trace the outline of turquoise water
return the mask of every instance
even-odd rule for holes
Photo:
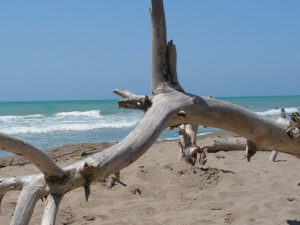
[[[25,140],[42,149],[77,143],[114,142],[119,141],[125,137],[136,125],[143,113],[137,110],[128,110],[117,108],[117,100],[86,100],[84,101],[49,101],[27,102],[0,102],[0,132],[6,133],[12,136]],[[280,109],[275,108],[285,108],[288,114],[300,110],[300,96],[271,96],[269,97],[226,97],[218,99],[234,103],[263,116],[273,119],[279,118],[280,114]],[[174,138],[178,137],[176,131],[165,131],[160,138]],[[204,129],[200,127],[199,133],[214,131],[217,129],[211,128]],[[0,151],[0,156],[8,154]]]
[[[253,111],[260,112],[266,111],[270,109],[275,109],[276,107],[281,108],[298,108],[299,110],[300,104],[300,96],[261,96],[257,97],[224,97],[218,98],[218,99],[230,102],[236,104],[245,108]]]

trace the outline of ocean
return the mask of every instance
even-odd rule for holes
[[[0,102],[0,132],[8,134],[12,136],[26,141],[41,149],[46,149],[59,146],[81,143],[117,142],[123,139],[136,125],[143,114],[138,110],[133,110],[117,108],[117,100],[82,100],[78,101],[49,101],[15,102]],[[255,112],[262,116],[276,120],[280,117],[280,108],[285,108],[287,114],[300,111],[300,96],[268,96],[266,97],[224,97],[218,99],[236,104]],[[166,130],[161,134],[160,139],[171,139],[178,138],[176,131],[170,131]],[[200,134],[219,130],[215,128],[206,128],[200,127],[198,133]],[[0,150],[0,156],[10,155]]]

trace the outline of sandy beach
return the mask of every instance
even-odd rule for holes
[[[121,171],[121,180],[126,186],[117,183],[112,189],[107,188],[110,178],[92,185],[90,199],[86,203],[83,188],[77,189],[65,195],[60,207],[56,224],[61,225],[94,225],[98,224],[115,225],[136,225],[202,225],[217,224],[250,225],[254,224],[273,225],[300,225],[300,186],[296,186],[300,180],[300,168],[299,159],[279,152],[276,162],[268,161],[270,152],[257,152],[249,163],[245,158],[243,151],[220,151],[208,154],[208,163],[203,167],[198,166],[194,168],[182,161],[177,163],[178,151],[177,140],[172,141],[161,141],[154,144],[149,151],[129,167]],[[112,144],[85,144],[71,145],[47,150],[48,154],[61,166],[66,166],[86,157],[111,145]],[[25,160],[15,156],[0,159],[0,177],[32,174],[39,171]],[[19,192],[10,192],[4,196],[0,218],[0,225],[8,225],[12,216]],[[39,201],[36,207],[30,225],[39,225],[43,210],[43,202]],[[198,137],[198,145],[206,144],[223,135],[231,135],[224,133],[217,133]]]

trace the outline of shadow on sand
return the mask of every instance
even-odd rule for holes
[[[287,224],[292,225],[300,225],[300,221],[296,220],[287,220]]]

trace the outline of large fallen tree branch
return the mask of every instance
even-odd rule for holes
[[[11,222],[12,225],[24,225],[28,224],[37,201],[41,198],[47,198],[42,224],[47,225],[54,224],[56,215],[61,199],[67,192],[83,186],[88,200],[91,184],[112,174],[119,175],[119,171],[130,165],[147,151],[156,140],[164,129],[168,127],[176,127],[182,124],[189,124],[195,127],[201,125],[221,128],[239,134],[256,145],[300,157],[300,138],[292,138],[285,133],[282,125],[261,117],[238,106],[211,98],[201,97],[185,93],[179,83],[176,70],[176,48],[172,41],[167,44],[165,18],[162,0],[152,0],[151,16],[152,20],[152,88],[153,96],[139,96],[126,91],[114,91],[124,98],[119,107],[143,109],[145,113],[136,128],[125,138],[117,144],[74,164],[62,169],[57,166],[43,153],[29,144],[5,135],[0,136],[0,145],[3,149],[26,157],[36,165],[42,173],[22,177],[4,178],[0,179],[0,201],[4,196],[6,192],[14,190],[22,190]]]

